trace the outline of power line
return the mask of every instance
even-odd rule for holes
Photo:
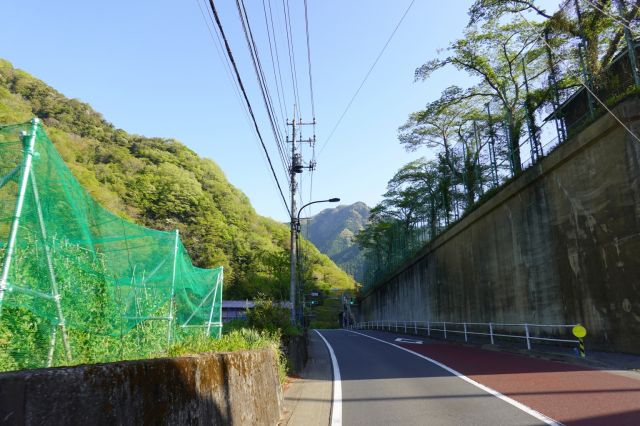
[[[209,8],[206,8],[206,15],[201,4],[201,0],[195,0],[197,4],[206,26],[209,34],[213,42],[220,60],[223,64],[227,77],[233,89],[239,104],[249,125],[251,124],[251,118],[246,105],[243,100],[237,81],[233,78],[233,72],[228,57],[223,53],[224,49],[220,35],[209,25],[215,25],[213,21],[213,17]],[[268,163],[264,157],[261,157],[265,164],[268,168]],[[251,128],[256,137],[258,136],[253,127]],[[259,143],[258,139],[255,141]]]
[[[209,4],[213,13],[216,24],[223,39],[227,54],[232,65],[234,72],[242,93],[253,122],[255,130],[260,140],[261,145],[269,163],[269,166],[281,196],[283,202],[288,212],[289,211],[289,207],[284,196],[281,186],[274,169],[271,159],[261,134],[252,108],[241,78],[227,38],[225,34],[213,0],[209,0]]]
[[[276,123],[276,116],[264,73],[262,68],[261,63],[245,6],[243,0],[236,0],[236,4],[252,61],[266,109],[269,120],[280,157],[286,173],[289,171],[290,164],[285,154],[283,138],[279,128]]]
[[[268,1],[269,7],[269,12],[267,16],[267,10],[265,0],[262,0],[265,24],[267,31],[272,69],[276,86],[282,122],[284,124],[286,124],[286,117],[289,115],[286,107],[286,100],[284,92],[284,86],[282,82],[282,78],[278,50],[277,42],[275,34],[275,30],[271,8],[271,0]],[[271,37],[273,32],[273,44],[272,46]],[[271,28],[269,25],[269,20],[271,23]],[[276,63],[277,65],[277,74],[276,71]]]
[[[323,144],[318,154],[319,157],[330,140],[357,96],[367,80],[371,73],[383,54],[414,3],[416,0],[412,0],[397,24],[373,63],[369,69],[361,83],[349,102],[335,125],[329,135],[327,139]]]
[[[285,29],[287,41],[290,66],[290,71],[293,84],[294,96],[296,102],[295,109],[297,109],[298,117],[301,117],[299,95],[297,79],[297,74],[294,48],[293,43],[293,37],[291,29],[291,24],[289,4],[288,0],[282,0],[284,17],[285,19]]]
[[[306,39],[307,51],[308,71],[310,91],[310,96],[312,113],[312,117],[315,122],[316,117],[315,112],[314,98],[313,85],[312,73],[311,60],[311,54],[310,43],[309,30],[308,9],[307,0],[304,0],[304,11],[305,23]]]

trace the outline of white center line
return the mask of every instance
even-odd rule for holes
[[[341,378],[338,363],[334,352],[330,344],[318,330],[314,330],[321,338],[327,346],[332,361],[333,379],[333,397],[331,413],[331,426],[342,426],[342,399]]]
[[[424,359],[442,368],[461,379],[502,400],[525,412],[543,422],[549,425],[556,426],[562,426],[562,424],[543,414],[507,396],[474,380],[451,368],[433,359],[426,356],[384,340],[380,339],[361,333],[350,330],[343,330],[387,344],[407,352]]]

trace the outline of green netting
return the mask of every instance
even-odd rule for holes
[[[176,232],[157,231],[137,225],[107,211],[87,193],[74,177],[39,124],[34,122],[0,127],[0,257],[2,264],[0,279],[0,370],[15,369],[139,358],[164,354],[171,343],[195,332],[217,336],[221,333],[222,267],[210,270],[194,267]]]

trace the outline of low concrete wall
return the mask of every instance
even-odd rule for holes
[[[0,424],[7,425],[237,425],[275,425],[279,418],[282,399],[275,354],[271,349],[192,356],[167,359],[157,359],[34,370],[0,374]]]
[[[583,323],[589,331],[586,345],[607,350],[640,353],[640,142],[626,131],[611,115],[607,114],[538,163],[434,241],[399,269],[389,280],[365,295],[361,308],[363,320],[413,320],[564,324]],[[632,98],[620,103],[613,111],[636,135],[640,134],[640,99]]]

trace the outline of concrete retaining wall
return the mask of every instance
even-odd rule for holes
[[[266,350],[191,356],[168,359],[157,359],[35,370],[0,374],[0,424],[7,425],[227,425],[274,425],[278,422],[282,398],[275,355],[272,350]]]
[[[562,324],[583,323],[589,331],[586,343],[593,348],[640,353],[640,142],[627,132],[611,115],[607,114],[556,150],[430,244],[386,282],[365,296],[362,305],[362,319],[498,322]],[[634,97],[619,104],[614,111],[636,135],[640,134],[640,100]]]

